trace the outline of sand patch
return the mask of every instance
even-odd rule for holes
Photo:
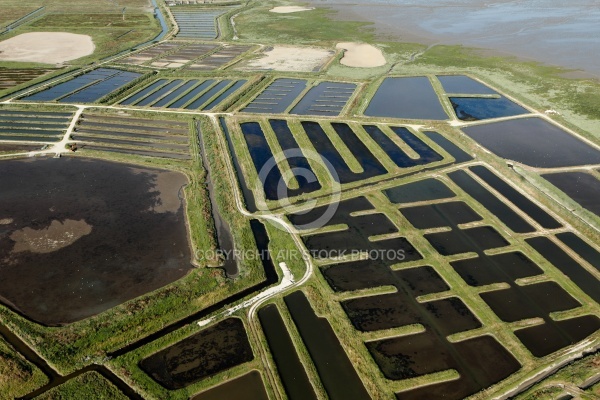
[[[50,64],[56,64],[77,59],[92,54],[95,47],[91,37],[87,35],[59,32],[32,32],[18,35],[9,39],[0,42],[0,61],[36,62]]]
[[[62,223],[57,220],[53,220],[48,228],[37,230],[27,227],[12,233],[10,237],[15,243],[13,250],[14,253],[29,251],[33,253],[50,253],[66,247],[76,242],[78,239],[91,233],[92,227],[83,220],[78,221],[74,220],[66,220]]]
[[[298,72],[312,72],[319,71],[335,53],[333,51],[319,48],[288,46],[275,46],[264,49],[261,58],[249,61],[246,65],[240,68],[246,70],[269,70]]]
[[[278,6],[280,7],[275,7],[269,10],[270,12],[283,14],[290,13],[298,12],[307,11],[315,9],[314,7],[291,6]]]
[[[386,61],[381,50],[369,44],[349,42],[344,42],[336,44],[336,48],[345,50],[344,55],[340,62],[343,65],[351,67],[371,68],[385,65]]]

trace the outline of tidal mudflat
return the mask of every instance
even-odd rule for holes
[[[0,298],[2,302],[35,321],[48,325],[61,325],[84,319],[181,278],[192,268],[190,250],[184,214],[184,202],[179,191],[188,181],[183,174],[155,169],[143,168],[97,160],[64,158],[60,159],[25,159],[0,162],[0,219],[11,223],[0,225]]]

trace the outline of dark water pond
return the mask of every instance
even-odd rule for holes
[[[312,115],[335,116],[339,115],[356,88],[356,84],[351,83],[329,82],[322,82],[310,89],[306,94],[293,108],[290,112],[291,114],[308,115]]]
[[[600,163],[600,151],[596,149],[558,127],[540,118],[524,118],[463,128],[464,132],[473,139],[492,152],[505,159],[519,162],[533,167],[546,168],[562,167]]]
[[[273,161],[273,154],[269,146],[262,128],[258,122],[248,122],[240,124],[240,126],[257,174],[263,186],[267,200],[277,200],[285,195],[278,189],[280,182],[285,185],[280,169],[274,162],[271,167],[267,165],[269,161]]]
[[[402,213],[415,228],[420,229],[425,229],[450,226],[451,227],[461,224],[482,220],[481,216],[478,214],[464,202],[449,202],[445,203],[426,205],[400,209]]]
[[[562,225],[536,204],[518,191],[506,182],[484,166],[475,166],[470,168],[470,169],[488,184],[537,222],[544,228],[549,229],[554,229],[562,227]]]
[[[576,284],[582,290],[598,303],[600,303],[600,282],[595,277],[572,258],[562,249],[547,237],[537,237],[526,239],[526,242]]]
[[[569,310],[580,306],[581,304],[573,298],[555,282],[544,282],[535,284],[523,286],[510,286],[512,288],[482,293],[480,295],[483,299],[498,316],[505,322],[513,322],[525,319],[539,317],[547,317],[549,313],[559,311]]]
[[[493,255],[482,255],[478,258],[465,259],[451,262],[452,266],[468,285],[479,286],[502,282],[510,282],[518,279],[542,274],[543,272],[538,266],[523,254],[518,252]]]
[[[238,80],[230,87],[222,93],[211,102],[203,108],[206,110],[212,110],[218,106],[228,97],[244,85],[248,80]]]
[[[467,121],[473,121],[496,118],[506,117],[531,113],[526,109],[504,97],[496,98],[483,98],[461,97],[450,97],[449,99],[454,109],[456,115],[460,120]]]
[[[331,400],[367,400],[371,399],[363,384],[327,319],[319,317],[316,315],[304,293],[298,290],[284,298],[293,320],[312,359],[326,391]]]
[[[222,129],[227,141],[229,153],[233,162],[234,167],[243,198],[247,209],[251,212],[256,212],[257,208],[252,190],[249,188],[247,184],[237,156],[234,147],[231,136],[224,117],[220,117],[219,120],[221,128]]]
[[[286,158],[292,172],[295,170],[303,172],[294,174],[298,183],[298,190],[290,190],[292,196],[303,193],[307,193],[319,190],[321,186],[308,161],[305,157],[298,155]],[[285,120],[268,120],[274,132],[281,147],[284,152],[296,152],[300,148],[289,127]],[[314,178],[310,179],[311,175]]]
[[[230,80],[223,80],[218,83],[188,105],[184,109],[203,109],[202,106],[214,96],[226,87],[233,81]]]
[[[258,371],[253,371],[249,373],[224,383],[192,397],[192,400],[268,400],[268,396],[265,389],[261,375]]]
[[[128,105],[133,104],[149,95],[152,92],[165,85],[169,81],[165,79],[160,79],[143,89],[134,94],[123,101],[119,104]]]
[[[557,238],[565,244],[572,249],[581,257],[593,266],[600,271],[600,253],[593,247],[585,241],[578,236],[573,233],[569,232],[564,232],[556,235]]]
[[[387,379],[398,380],[411,378],[450,369],[456,369],[460,375],[460,379],[442,384],[427,386],[411,390],[397,395],[398,399],[462,399],[505,378],[518,370],[520,366],[516,359],[501,345],[491,336],[482,336],[456,343],[440,343],[441,339],[430,330],[418,334],[381,340],[367,343],[367,347],[379,365]]]
[[[494,228],[487,226],[479,227],[440,233],[426,234],[424,236],[441,255],[448,255],[459,254],[469,252],[482,252],[489,249],[507,246],[509,244]]]
[[[192,268],[181,189],[187,182],[186,177],[179,173],[96,160],[61,158],[0,161],[0,220],[10,220],[10,224],[0,225],[0,293],[2,301],[33,320],[50,326],[73,322],[94,315],[181,278]]]
[[[300,79],[292,79],[280,78],[273,81],[270,85],[242,110],[243,112],[258,113],[284,113],[288,108],[306,87],[307,81]]]
[[[59,102],[94,102],[104,97],[110,93],[124,86],[142,76],[142,74],[125,71],[121,71],[116,75],[108,78],[83,89],[59,100]]]
[[[445,184],[438,180],[431,178],[426,179],[406,184],[385,190],[384,193],[392,203],[396,203],[399,204],[435,200],[449,198],[456,196],[454,192],[448,188]]]
[[[182,108],[186,103],[190,101],[198,95],[203,92],[212,85],[214,84],[215,80],[206,80],[186,94],[168,106],[168,108]]]
[[[355,157],[363,169],[362,179],[367,179],[371,177],[387,173],[387,171],[376,157],[371,152],[367,147],[357,136],[350,126],[344,123],[331,123],[332,126],[340,138]]]
[[[423,133],[431,140],[437,144],[442,148],[455,159],[455,163],[459,163],[466,162],[473,160],[473,157],[472,157],[454,143],[446,138],[440,134],[432,131],[428,131]]]
[[[446,93],[453,94],[470,94],[474,95],[477,94],[482,95],[497,94],[494,90],[480,82],[467,76],[461,75],[441,75],[436,77],[442,85]]]
[[[369,178],[387,173],[387,171],[360,140],[348,125],[344,124],[332,124],[339,136],[348,147],[350,151],[360,163],[363,169],[362,173],[354,173],[348,166],[338,150],[327,136],[320,124],[312,121],[303,121],[302,125],[312,144],[323,159],[326,160],[326,166],[333,169],[332,175],[341,184],[349,183]]]
[[[600,319],[596,316],[590,315],[559,321],[554,321],[552,325],[546,323],[522,329],[515,331],[515,334],[524,345],[531,351],[534,356],[539,357],[545,356],[572,344],[579,342],[600,329]]]
[[[152,107],[162,107],[168,104],[180,96],[198,83],[198,80],[191,80],[186,82],[170,93],[162,98],[152,105]]]
[[[562,172],[560,173],[549,174],[541,175],[547,180],[570,197],[584,208],[599,216],[600,216],[600,180],[590,174],[582,172]]]
[[[526,233],[535,231],[535,229],[512,209],[490,192],[467,173],[463,170],[459,170],[448,174],[451,179],[470,196],[483,205],[489,211],[501,220],[504,224],[515,232],[520,233]]]
[[[178,80],[174,80],[170,82],[151,94],[144,98],[135,105],[137,106],[147,106],[155,102],[159,98],[165,95],[180,85],[184,81],[180,79]]]
[[[183,388],[206,377],[210,376],[246,362],[251,361],[254,357],[243,322],[237,318],[229,318],[199,332],[141,361],[139,366],[154,379],[167,389],[173,390]]]
[[[259,311],[258,315],[266,337],[268,344],[287,395],[291,399],[305,400],[317,399],[316,395],[301,361],[282,318],[276,306],[272,304],[266,306]]]
[[[364,113],[367,116],[399,118],[404,119],[421,119],[444,120],[448,119],[448,116],[441,105],[438,97],[427,77],[404,77],[400,78],[385,78],[374,95]]]

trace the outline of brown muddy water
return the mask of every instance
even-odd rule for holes
[[[253,359],[254,357],[242,320],[235,318],[229,318],[199,332],[141,361],[140,367],[162,385],[168,389],[173,390],[183,388],[203,378],[220,372]]]
[[[63,325],[95,315],[131,299],[164,286],[184,276],[192,269],[190,251],[181,190],[188,178],[179,173],[97,160],[74,158],[55,159],[21,159],[0,162],[0,220],[11,222],[0,225],[0,301],[30,319],[45,325]]]

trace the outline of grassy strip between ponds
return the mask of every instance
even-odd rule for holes
[[[7,398],[21,397],[34,390],[46,384],[48,380],[44,373],[28,361],[22,356],[9,344],[0,336],[0,393]]]
[[[78,376],[44,393],[35,399],[42,400],[100,399],[125,400],[129,398],[116,387],[112,383],[108,381],[97,372],[91,371]]]

